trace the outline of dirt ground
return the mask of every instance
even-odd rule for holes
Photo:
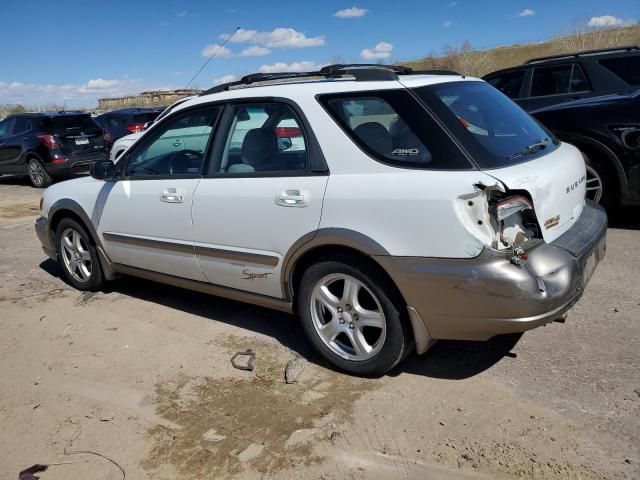
[[[572,309],[565,324],[554,323],[522,335],[497,337],[486,343],[440,341],[424,356],[412,355],[386,377],[371,380],[355,378],[333,371],[311,351],[295,318],[284,314],[132,278],[121,279],[99,294],[82,294],[62,282],[59,267],[42,253],[34,229],[39,193],[20,179],[1,177],[0,188],[0,478],[15,479],[20,471],[35,464],[51,464],[41,479],[184,479],[220,478],[337,479],[463,479],[486,478],[639,479],[640,470],[640,212],[630,209],[608,233],[608,257],[598,268],[582,300]],[[229,362],[233,353],[250,348],[256,353],[254,372],[235,370]],[[296,385],[284,383],[285,365],[299,354],[307,364]]]

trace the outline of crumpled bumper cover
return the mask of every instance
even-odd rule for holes
[[[396,283],[408,305],[418,313],[432,339],[484,340],[499,334],[525,331],[547,323],[561,316],[579,300],[597,264],[605,257],[607,217],[603,209],[589,200],[580,217],[569,231],[550,244],[541,241],[527,249],[528,259],[523,265],[513,265],[506,254],[486,248],[479,256],[472,259],[445,259],[380,256],[374,257],[390,275]]]

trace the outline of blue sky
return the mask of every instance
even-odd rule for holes
[[[35,105],[51,102],[73,106],[94,106],[98,97],[112,96],[152,89],[183,87],[225,37],[238,26],[243,27],[193,83],[202,88],[249,72],[306,69],[327,63],[337,57],[350,62],[371,62],[413,59],[441,50],[445,44],[458,45],[467,39],[476,48],[542,40],[551,36],[570,31],[576,23],[591,20],[597,24],[625,23],[640,20],[640,2],[636,0],[494,0],[390,1],[372,0],[280,1],[248,0],[241,2],[204,1],[94,0],[1,0],[0,17],[4,19],[0,32],[0,103],[19,103]]]

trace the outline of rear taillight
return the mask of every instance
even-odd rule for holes
[[[59,148],[59,145],[56,139],[53,135],[49,135],[41,134],[43,135],[38,135],[38,137],[42,144],[46,146],[49,149],[54,149]]]
[[[53,164],[60,164],[64,163],[68,161],[68,158],[64,156],[57,156],[56,154],[56,158],[55,158],[50,162]]]
[[[136,133],[140,132],[144,130],[144,124],[131,124],[126,127],[128,131],[132,133]]]
[[[277,138],[292,138],[301,137],[302,135],[300,128],[296,127],[275,127],[274,130]]]

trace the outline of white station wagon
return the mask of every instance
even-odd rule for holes
[[[173,107],[114,162],[94,163],[91,177],[56,184],[45,191],[36,230],[46,253],[60,262],[68,283],[81,290],[94,290],[123,273],[298,314],[310,342],[327,360],[343,370],[363,375],[382,375],[414,349],[423,354],[436,339],[484,340],[498,334],[524,331],[560,318],[579,299],[595,267],[604,256],[607,219],[603,210],[585,199],[585,164],[579,150],[558,140],[504,95],[483,81],[443,71],[415,72],[407,68],[365,65],[333,65],[316,72],[296,74],[254,74],[210,90]]]

